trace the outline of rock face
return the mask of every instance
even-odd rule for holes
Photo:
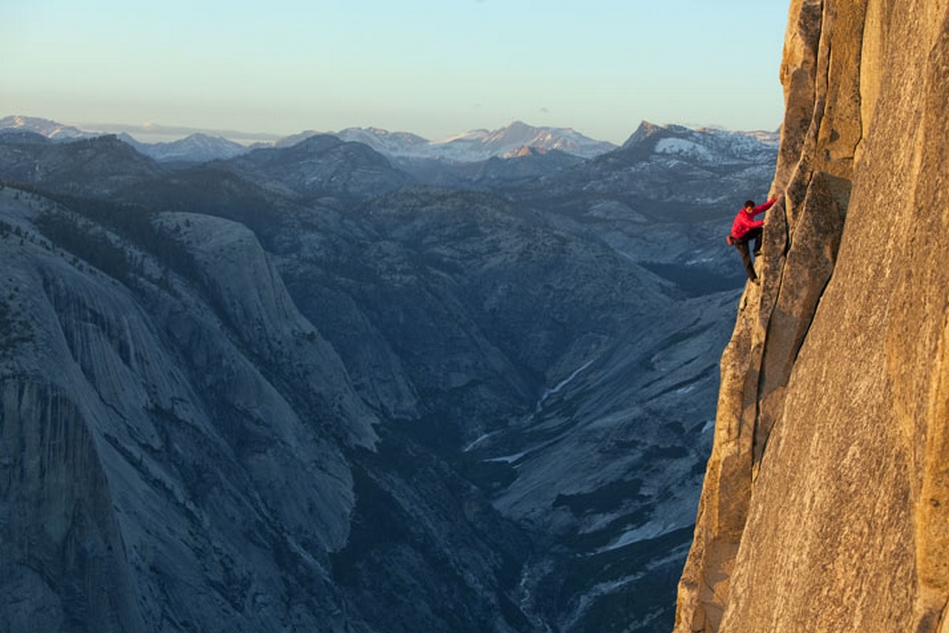
[[[676,632],[949,631],[949,473],[949,299],[949,217],[942,185],[949,173],[947,96],[949,92],[949,13],[944,2],[869,0],[858,2],[796,0],[792,3],[781,74],[787,106],[773,191],[784,193],[766,221],[761,285],[746,288],[733,337],[720,361],[722,378],[713,452],[708,464],[693,546],[680,582]]]
[[[204,630],[278,630],[288,612],[274,603],[246,609],[257,597],[283,594],[279,559],[267,555],[275,549],[298,561],[298,581],[327,587],[325,551],[345,544],[354,503],[351,474],[339,444],[373,444],[372,416],[345,383],[338,358],[292,306],[254,238],[242,226],[215,218],[194,217],[185,233],[198,269],[214,273],[204,262],[242,259],[243,278],[208,275],[224,283],[242,284],[243,303],[215,301],[216,285],[189,286],[173,275],[171,295],[146,282],[134,292],[74,257],[69,261],[32,230],[39,198],[3,191],[0,203],[21,237],[6,234],[2,251],[4,308],[0,472],[4,502],[1,507],[3,620],[13,629],[128,631],[196,626]],[[289,349],[301,363],[291,376],[278,366]],[[234,329],[244,319],[264,327]],[[193,599],[212,586],[215,598]],[[201,232],[214,232],[216,240],[200,240]],[[145,279],[155,262],[145,258]]]

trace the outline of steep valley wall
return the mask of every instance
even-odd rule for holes
[[[766,220],[760,286],[749,285],[741,301],[733,337],[723,354],[714,450],[708,465],[692,549],[680,582],[676,632],[949,632],[949,333],[949,208],[945,189],[949,169],[949,7],[944,0],[792,0],[781,75],[787,105],[780,154],[772,189],[781,198]]]

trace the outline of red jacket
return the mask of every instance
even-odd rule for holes
[[[750,230],[763,226],[765,220],[754,220],[754,216],[758,215],[767,211],[776,201],[776,197],[763,204],[753,208],[750,213],[745,207],[739,211],[734,220],[730,235],[734,239],[740,239],[745,237]]]

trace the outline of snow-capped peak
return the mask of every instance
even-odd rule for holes
[[[778,132],[757,131],[753,132],[739,132],[707,127],[694,128],[678,125],[659,126],[643,120],[639,127],[622,146],[621,152],[644,152],[687,160],[700,164],[713,164],[738,162],[759,161],[763,155],[776,152],[781,137]]]
[[[54,140],[72,140],[97,136],[98,134],[85,132],[76,127],[64,125],[54,121],[37,117],[14,115],[0,119],[0,130],[12,130],[32,132]]]
[[[432,149],[436,151],[439,157],[464,162],[484,160],[494,156],[503,156],[515,153],[526,147],[545,151],[556,150],[585,158],[591,158],[616,148],[613,144],[589,138],[571,128],[535,127],[520,121],[515,121],[506,127],[491,131],[480,129],[453,136],[431,143]]]

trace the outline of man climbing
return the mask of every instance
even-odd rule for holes
[[[740,209],[734,220],[728,242],[738,249],[750,281],[758,285],[759,281],[755,272],[748,246],[750,240],[754,240],[753,252],[756,259],[760,254],[764,220],[754,220],[755,216],[764,213],[776,202],[777,198],[773,198],[760,206],[756,206],[753,200],[746,201],[744,207]]]

